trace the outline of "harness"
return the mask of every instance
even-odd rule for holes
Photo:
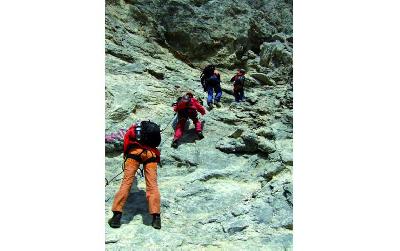
[[[143,166],[142,168],[139,167],[141,177],[144,177],[144,166],[149,163],[156,162],[157,162],[157,158],[152,152],[152,157],[147,159],[146,161],[142,161],[141,155],[142,155],[145,151],[147,156],[147,149],[143,149],[139,154],[132,154],[128,152],[131,150],[135,148],[130,148],[125,156],[123,164],[123,171],[125,168],[125,162],[130,158],[135,160],[144,165]]]

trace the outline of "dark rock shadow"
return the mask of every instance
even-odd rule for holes
[[[124,207],[124,211],[121,219],[121,223],[124,224],[129,224],[129,222],[133,220],[133,219],[136,215],[140,215],[142,216],[142,220],[144,225],[150,226],[152,221],[152,217],[148,212],[148,208],[145,191],[141,190],[137,187],[137,179],[136,176],[126,203]]]
[[[195,130],[195,128],[192,128],[188,130],[186,128],[182,137],[179,141],[180,146],[182,144],[189,143],[193,143],[197,140],[200,140]],[[204,129],[205,121],[201,121],[202,127],[204,132]]]
[[[121,155],[123,151],[124,150],[110,150],[106,149],[105,153],[105,157],[109,158],[113,158]]]
[[[179,141],[180,146],[181,144],[190,143],[194,143],[198,138],[198,136],[194,128],[192,128],[190,129],[185,131],[182,137]]]

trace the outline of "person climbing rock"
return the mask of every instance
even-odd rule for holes
[[[244,89],[245,77],[245,73],[246,73],[244,69],[238,69],[236,75],[231,78],[230,82],[233,82],[233,89],[235,100],[237,103],[240,102],[244,102]]]
[[[220,83],[220,73],[216,70],[214,65],[209,65],[204,68],[204,69],[200,77],[202,86],[203,86],[204,91],[208,93],[207,104],[208,105],[210,110],[213,109],[213,98],[217,107],[220,107],[220,102],[222,95],[222,91]],[[215,98],[213,97],[214,93],[215,90]]]
[[[123,209],[128,197],[136,173],[139,168],[140,164],[143,164],[143,168],[146,185],[146,197],[148,204],[149,213],[153,216],[152,226],[157,229],[161,229],[160,206],[160,195],[157,183],[157,165],[160,161],[160,153],[157,147],[161,141],[160,129],[158,125],[150,121],[142,121],[133,124],[127,131],[124,137],[123,155],[124,157],[124,175],[119,190],[115,195],[112,207],[113,216],[108,222],[111,228],[119,228],[121,225],[121,220]]]
[[[205,109],[193,95],[190,91],[178,99],[177,102],[173,104],[173,111],[177,112],[178,118],[178,122],[175,129],[174,138],[171,146],[177,149],[178,145],[178,141],[183,135],[184,130],[187,119],[190,118],[195,126],[195,130],[198,135],[200,139],[204,138],[202,131],[202,125],[200,121],[197,116],[199,111],[203,115],[206,113]]]

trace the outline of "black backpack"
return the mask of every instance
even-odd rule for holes
[[[206,83],[209,78],[214,74],[215,66],[213,65],[207,65],[203,70],[201,75],[200,77],[202,86],[204,87],[202,88],[205,88],[207,83]]]
[[[154,148],[160,145],[161,141],[161,133],[160,128],[156,123],[149,121],[142,121],[136,128],[136,132],[137,138],[140,143]]]

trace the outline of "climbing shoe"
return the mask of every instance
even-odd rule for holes
[[[199,139],[203,139],[204,137],[204,136],[201,131],[200,133],[199,131],[198,135]]]
[[[174,140],[171,145],[171,147],[176,148],[178,148],[178,144],[177,140]]]
[[[108,224],[109,222],[110,227],[115,228],[119,228],[121,226],[121,222],[120,221],[122,216],[122,212],[113,212],[113,217],[109,219]]]
[[[216,107],[218,108],[222,107],[221,106],[220,102],[215,102]]]
[[[153,219],[152,224],[153,228],[157,229],[161,229],[161,219],[159,214],[153,214]]]

